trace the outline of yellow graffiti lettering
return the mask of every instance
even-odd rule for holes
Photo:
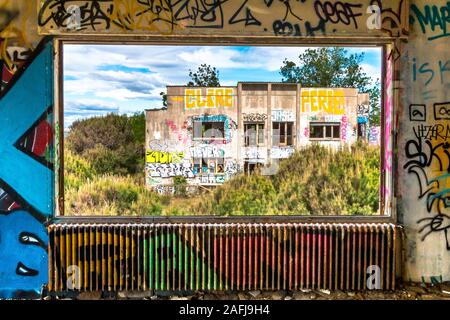
[[[186,109],[190,109],[195,108],[196,105],[194,97],[194,90],[192,89],[186,89],[185,92],[186,99],[185,97],[186,105]]]
[[[321,89],[303,89],[301,94],[302,98],[301,104],[302,108],[302,112],[307,113],[316,113],[321,112],[325,114],[334,115],[343,115],[345,112],[344,108],[345,104],[345,99],[343,90],[327,89],[329,90]]]
[[[203,108],[233,107],[233,89],[231,88],[223,89],[225,88],[206,88],[206,96],[202,95],[202,89],[185,89],[185,97],[186,95],[185,107],[186,109]]]
[[[225,92],[225,107],[232,107],[233,103],[233,90],[231,89],[226,89]]]
[[[159,163],[164,164],[175,163],[179,163],[184,157],[184,153],[182,152],[171,152],[173,153],[158,151],[150,150],[146,150],[146,163]]]
[[[213,108],[215,107],[214,96],[214,90],[212,89],[207,89],[207,107],[209,108]]]
[[[223,94],[223,90],[219,89],[217,89],[215,95],[216,103],[217,107],[224,107],[225,105]]]

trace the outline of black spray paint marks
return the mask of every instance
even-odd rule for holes
[[[410,121],[420,121],[422,122],[426,121],[426,105],[420,104],[411,104],[409,108],[409,117]]]

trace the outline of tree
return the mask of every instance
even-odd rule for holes
[[[160,96],[162,97],[163,105],[165,107],[167,107],[167,94],[164,92],[160,92]]]
[[[206,64],[201,64],[198,68],[196,72],[194,72],[189,68],[189,76],[192,80],[187,83],[187,86],[192,87],[196,86],[203,87],[201,86],[208,87],[219,87],[220,85],[219,76],[219,72],[216,68]],[[167,102],[168,98],[166,92],[160,92],[160,96],[162,97],[163,106],[167,108]]]
[[[285,59],[280,69],[283,82],[300,83],[305,87],[331,87],[356,88],[362,93],[369,93],[372,116],[370,123],[379,125],[380,101],[380,86],[378,81],[372,84],[371,77],[362,70],[361,63],[364,58],[364,53],[358,54],[349,54],[346,49],[338,47],[326,48],[308,49],[303,53],[299,55],[299,64]]]
[[[370,98],[369,118],[369,122],[370,126],[380,126],[381,120],[381,104],[380,106],[381,100],[381,85],[379,79],[377,79],[374,84],[370,87],[368,91]]]
[[[129,174],[140,173],[143,169],[145,152],[144,148],[145,132],[145,117],[143,113],[138,113],[132,116],[111,114],[101,117],[96,117],[75,121],[70,128],[70,131],[65,141],[66,146],[70,151],[88,161],[99,174],[107,173],[120,174]]]
[[[189,70],[189,76],[192,80],[188,82],[187,86],[197,86],[212,87],[216,87],[220,86],[219,77],[219,72],[216,68],[206,64],[201,64],[198,68],[196,72]]]

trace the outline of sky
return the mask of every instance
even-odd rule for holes
[[[189,70],[196,71],[201,64],[208,64],[219,69],[220,84],[224,86],[235,86],[238,81],[279,82],[283,79],[279,72],[284,58],[299,63],[298,56],[309,47],[227,46],[166,46],[144,45],[86,45],[64,44],[64,125],[67,130],[75,120],[110,113],[131,114],[147,109],[162,108],[161,92],[165,91],[165,85],[185,85],[189,80]],[[351,53],[366,53],[361,66],[365,72],[375,80],[381,77],[381,48],[346,48]]]

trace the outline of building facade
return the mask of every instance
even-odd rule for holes
[[[287,158],[297,150],[312,143],[317,143],[335,148],[354,143],[358,138],[369,139],[368,118],[369,95],[358,93],[358,89],[348,88],[301,88],[300,84],[284,83],[258,83],[240,82],[234,87],[199,87],[171,86],[167,87],[167,108],[156,110],[146,110],[146,182],[149,187],[154,187],[161,193],[172,192],[173,177],[184,176],[190,185],[212,186],[221,184],[239,172],[250,172],[259,166],[263,173],[270,174],[270,169],[282,159]]]

